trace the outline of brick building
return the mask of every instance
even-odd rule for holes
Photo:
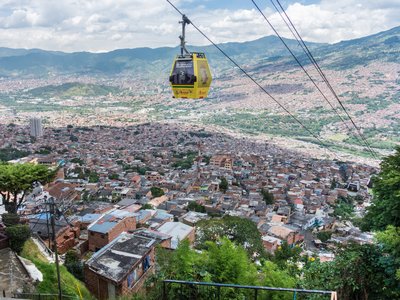
[[[88,227],[89,251],[97,251],[112,241],[124,231],[134,230],[136,227],[136,214],[126,211],[119,210],[115,210],[106,214],[95,223]]]
[[[55,220],[55,226],[57,250],[62,255],[75,246],[80,235],[80,229],[78,223],[74,224],[69,224],[63,219]],[[47,243],[50,238],[51,241],[51,236],[50,215],[46,213],[38,215],[29,219],[29,225],[32,233],[37,235]],[[51,249],[53,247],[52,242],[50,245]]]
[[[142,236],[139,232],[136,234],[122,233],[109,244],[93,255],[85,264],[84,273],[85,271],[85,282],[89,290],[100,300],[107,299],[115,299],[118,297],[135,293],[141,288],[145,280],[149,275],[154,273],[155,257],[155,247],[158,242],[157,237],[144,234]]]
[[[229,169],[231,170],[233,166],[233,161],[231,156],[229,155],[214,155],[210,160],[210,165],[214,167]]]

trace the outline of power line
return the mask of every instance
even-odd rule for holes
[[[362,146],[362,143],[356,135],[352,131],[343,118],[338,112],[337,110],[328,99],[308,72],[284,40],[277,31],[273,25],[268,19],[254,0],[251,0],[254,5],[277,36],[284,45],[289,52],[316,88],[333,110],[347,128],[349,132],[353,134],[360,146]],[[272,0],[270,0],[273,5],[280,15],[296,39],[299,44],[303,49],[306,53],[310,60],[312,60],[305,50],[300,42],[278,9],[275,5]],[[369,146],[367,142],[365,144],[370,153],[375,157],[375,154]],[[325,80],[323,76],[324,82]]]
[[[281,17],[284,22],[307,56],[316,69],[319,74],[340,105],[343,111],[344,111],[354,127],[357,131],[368,150],[376,160],[377,158],[376,153],[371,147],[359,128],[355,123],[340,99],[322,70],[304,41],[293,23],[282,6],[279,0],[276,0],[283,13],[286,17],[289,22],[289,24],[286,20],[273,1],[274,0],[270,0],[274,7]],[[271,26],[273,27],[259,8],[256,3],[252,0],[253,3]],[[354,133],[353,135],[361,145],[361,143],[357,136]],[[346,123],[345,124],[349,131],[352,132]],[[274,28],[273,28],[276,34],[278,34]],[[340,119],[344,122],[342,118]]]
[[[192,26],[202,35],[214,46],[228,59],[242,72],[254,83],[266,94],[281,108],[292,118],[299,124],[313,137],[318,140],[321,145],[330,151],[338,158],[335,152],[334,152],[316,135],[307,127],[295,116],[275,98],[263,87],[246,71],[234,60],[223,50],[216,44],[204,33],[190,20]],[[170,0],[166,0],[179,14],[184,15],[175,5],[170,2]]]

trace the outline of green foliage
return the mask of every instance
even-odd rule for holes
[[[400,227],[395,227],[391,225],[389,225],[386,229],[385,231],[377,232],[375,237],[380,244],[384,246],[384,250],[400,258]]]
[[[74,142],[78,142],[79,138],[76,136],[71,134],[70,137],[70,141]]]
[[[206,165],[209,165],[211,158],[211,156],[205,155],[204,154],[202,159],[204,163],[205,161]]]
[[[153,209],[153,206],[151,204],[147,203],[143,205],[142,206],[140,209],[142,210],[147,209]]]
[[[197,153],[193,151],[189,151],[187,152],[174,154],[174,158],[175,158],[179,159],[173,163],[172,166],[174,168],[189,169],[192,167],[193,163],[194,160],[197,154]]]
[[[11,213],[16,213],[18,207],[22,204],[25,199],[26,194],[32,191],[34,182],[38,182],[45,184],[51,181],[55,175],[55,171],[50,169],[45,166],[26,163],[27,164],[0,164],[0,193],[3,197],[6,210]]]
[[[259,257],[265,255],[265,251],[262,242],[260,234],[255,223],[250,220],[243,218],[232,216],[224,216],[222,219],[216,219],[202,220],[197,223],[196,244],[196,248],[203,249],[207,248],[206,242],[209,241],[217,242],[221,237],[226,237],[237,244],[243,246],[252,259],[254,254]]]
[[[189,211],[193,211],[203,213],[207,212],[206,211],[204,206],[194,201],[193,201],[188,204],[188,209]]]
[[[261,271],[262,277],[261,285],[264,286],[286,288],[295,288],[297,282],[296,278],[290,275],[287,271],[280,268],[277,265],[270,261],[264,261]],[[274,292],[260,292],[260,299],[273,300],[292,300],[293,298],[292,293]]]
[[[338,183],[337,182],[335,178],[334,177],[331,181],[331,184],[330,189],[332,189],[332,190],[336,188]]]
[[[155,197],[160,197],[164,195],[164,190],[158,187],[153,186],[152,188],[151,186],[150,192],[151,190],[152,197],[157,198]]]
[[[379,242],[382,247],[383,251],[387,253],[393,257],[395,261],[398,268],[396,272],[396,278],[400,281],[400,245],[400,227],[395,227],[391,225],[389,225],[386,229],[385,231],[377,232],[375,236],[376,240]]]
[[[118,180],[119,179],[119,175],[115,173],[111,173],[113,174],[109,174],[108,177],[110,180]]]
[[[327,241],[331,238],[332,234],[332,232],[328,231],[321,231],[317,233],[317,238],[323,242],[325,243]]]
[[[249,285],[254,283],[257,278],[257,270],[254,264],[250,262],[246,252],[243,247],[236,245],[227,238],[222,238],[218,243],[212,242],[206,242],[206,251],[203,252],[202,256],[202,260],[207,273],[209,273],[212,282],[227,283],[240,284],[244,285],[248,284]]]
[[[20,216],[18,214],[14,213],[3,213],[1,218],[3,223],[6,227],[15,225],[19,224],[20,218]]]
[[[367,245],[350,244],[337,251],[335,261],[331,262],[320,263],[318,260],[307,265],[304,271],[303,280],[301,284],[303,288],[334,290],[338,291],[338,299],[361,299],[365,300],[382,299],[397,299],[400,295],[400,286],[395,277],[396,271],[396,263],[393,257],[385,255],[380,247],[375,245]]]
[[[30,237],[30,229],[28,225],[15,225],[6,228],[5,231],[9,239],[10,248],[14,251],[18,253],[22,251],[24,244]]]
[[[340,196],[339,195],[337,203],[335,204],[334,209],[333,215],[343,220],[350,220],[354,215],[354,202],[351,196],[344,197]]]
[[[282,243],[275,252],[274,254],[273,261],[274,262],[282,269],[286,269],[290,270],[291,273],[297,273],[297,268],[296,263],[300,261],[300,255],[303,249],[298,246],[293,246],[289,245],[286,241],[283,241]]]
[[[80,164],[78,165],[83,165],[84,163],[84,161],[80,158],[74,158],[70,160],[71,163]]]
[[[43,281],[39,283],[36,287],[36,292],[44,294],[42,293],[58,294],[57,279],[56,267],[54,263],[49,263],[43,255],[39,250],[34,242],[30,238],[25,244],[21,253],[21,256],[32,261],[35,265],[40,271],[43,275]],[[94,299],[83,283],[75,278],[72,274],[68,272],[67,268],[61,264],[60,268],[61,286],[63,295],[78,297],[82,296],[83,299]]]
[[[91,183],[98,183],[100,178],[99,177],[98,173],[95,171],[90,171],[88,178],[88,182]]]
[[[27,156],[32,153],[28,151],[19,150],[14,148],[2,148],[4,149],[0,149],[0,161],[7,161],[21,158]]]
[[[392,225],[396,227],[400,227],[400,147],[397,147],[395,153],[383,159],[381,163],[381,171],[374,179],[373,187],[374,197],[372,201],[372,205],[368,208],[365,218],[364,227],[363,229],[370,230],[384,230],[388,225]]]
[[[275,200],[274,201],[274,197],[273,194],[268,191],[268,190],[263,189],[261,190],[261,194],[263,198],[263,199],[267,205],[273,204]]]
[[[63,99],[69,99],[76,96],[87,97],[105,96],[111,93],[120,93],[121,91],[119,88],[110,86],[73,82],[71,83],[65,83],[61,85],[50,85],[29,90],[28,92],[31,96],[36,97],[42,97],[46,98],[55,97]]]
[[[215,242],[207,242],[204,249],[201,253],[195,251],[190,248],[188,241],[182,241],[174,253],[164,249],[157,249],[157,258],[160,268],[158,280],[166,278],[180,280],[237,284],[240,285],[265,285],[275,287],[294,287],[296,282],[295,278],[291,276],[285,271],[280,270],[274,263],[267,261],[264,262],[259,271],[256,264],[249,259],[246,249],[234,243],[227,238],[223,238]],[[198,289],[192,289],[188,287],[184,289],[185,299],[215,299],[216,295],[216,288]],[[221,288],[221,294],[220,299],[250,299],[255,296],[253,291],[243,289]],[[259,291],[259,299],[292,299],[291,293],[265,292]],[[178,298],[181,292],[178,286],[171,285],[168,290],[170,299]],[[157,299],[157,295],[153,295],[150,299]]]
[[[220,180],[221,181],[219,185],[219,189],[224,193],[227,191],[228,187],[228,182],[225,177],[221,177]]]
[[[65,260],[64,265],[70,273],[78,279],[82,281],[84,281],[84,272],[83,265],[76,251],[72,250],[70,250],[66,253],[65,258]]]

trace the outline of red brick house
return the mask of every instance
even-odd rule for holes
[[[61,219],[55,221],[55,226],[57,250],[61,255],[67,252],[67,251],[75,246],[80,235],[80,231],[79,224],[68,224],[65,220]],[[50,216],[46,213],[47,214],[40,214],[30,219],[29,220],[29,225],[32,233],[37,235],[47,243],[50,237],[51,240]],[[50,245],[51,249],[53,247],[52,242]]]
[[[118,236],[123,232],[136,229],[136,214],[127,211],[119,210],[115,210],[106,214],[95,223],[88,227],[88,231],[89,251],[97,251],[114,240]]]

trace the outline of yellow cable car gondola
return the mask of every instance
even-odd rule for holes
[[[169,79],[172,89],[175,98],[191,98],[195,99],[207,97],[212,78],[207,59],[204,53],[196,52],[189,53],[185,46],[185,25],[190,24],[190,20],[183,14],[182,24],[182,35],[179,37],[181,41],[181,54],[176,56],[172,68]]]

